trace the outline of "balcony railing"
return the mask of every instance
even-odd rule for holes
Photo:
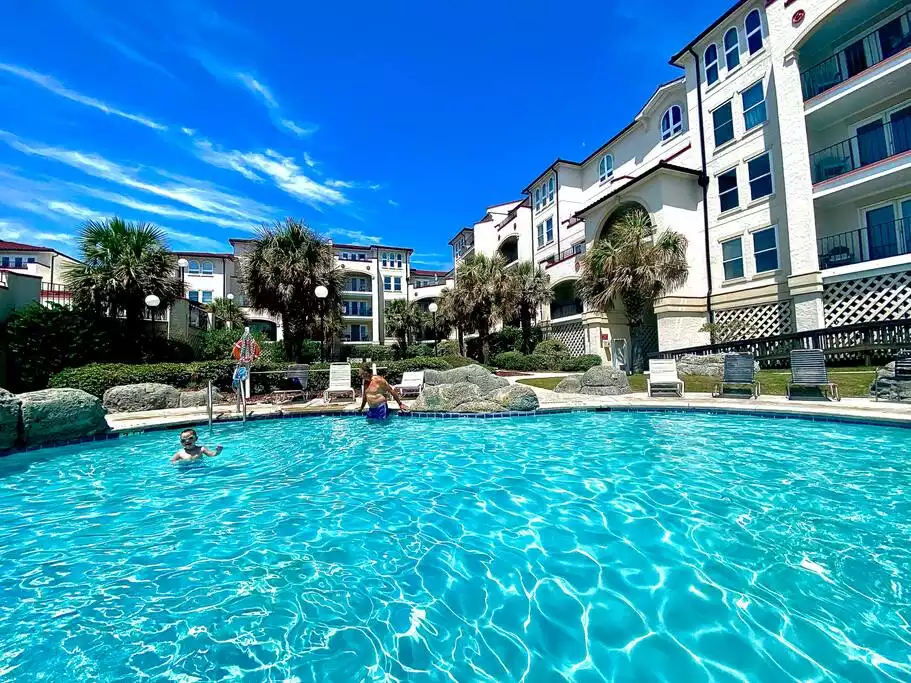
[[[337,258],[341,260],[348,261],[352,261],[365,262],[369,260],[368,256],[365,252],[364,254],[336,254]]]
[[[824,269],[887,258],[911,253],[911,216],[898,220],[825,237],[818,239],[818,251],[820,267]]]
[[[820,183],[911,150],[911,116],[904,116],[878,126],[869,127],[863,133],[811,154],[810,158],[811,174],[813,183]]]
[[[569,303],[553,305],[551,305],[551,320],[575,315],[579,315],[583,313],[583,305],[581,301],[577,301]]]
[[[371,292],[371,288],[369,284],[363,283],[345,283],[343,291],[347,293],[362,293]]]
[[[557,254],[551,255],[542,261],[543,265],[550,266],[574,256],[585,254],[586,249],[585,242],[573,245]]]
[[[372,317],[372,307],[366,307],[351,306],[342,308],[342,315],[350,317],[356,316],[359,317]]]
[[[427,280],[423,280],[419,283],[414,285],[415,289],[445,285],[446,283],[446,278],[435,278]]]
[[[844,49],[801,73],[804,100],[808,100],[865,71],[911,46],[911,12],[906,12],[883,26],[863,36]]]

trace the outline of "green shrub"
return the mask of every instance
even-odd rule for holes
[[[558,369],[565,372],[584,372],[592,367],[601,366],[601,360],[600,356],[591,354],[575,357],[569,357],[564,359]]]
[[[319,341],[315,340],[303,340],[301,347],[301,363],[311,363],[319,361],[321,352],[321,345]],[[282,360],[287,360],[284,355],[284,351],[283,350]]]
[[[555,339],[547,339],[539,342],[535,347],[533,353],[544,356],[567,356],[569,353],[567,347],[562,341]]]
[[[234,344],[240,339],[242,332],[235,328],[218,328],[204,331],[196,339],[196,359],[201,361],[212,360],[231,360]],[[262,332],[256,331],[251,333],[254,339],[260,344],[262,351],[261,357],[265,357],[267,345],[270,351],[270,357],[274,357],[274,349],[276,344],[280,347],[280,343],[268,341]]]
[[[429,369],[440,370],[444,370],[451,369],[445,359],[439,357],[427,356],[406,359],[397,361],[393,361],[382,364],[387,368],[382,373],[386,379],[391,384],[395,384],[400,383],[404,372]]]
[[[435,355],[433,347],[427,344],[413,344],[408,346],[405,353],[405,358],[426,357],[431,357]]]
[[[461,356],[458,341],[454,340],[450,340],[446,339],[439,342],[437,349],[439,355],[444,357],[457,356]]]
[[[492,365],[501,369],[519,371],[534,371],[544,369],[542,364],[543,358],[533,355],[526,355],[518,351],[508,351],[495,355],[491,361]]]
[[[439,356],[446,362],[450,369],[455,368],[462,367],[470,365],[477,364],[477,361],[473,360],[473,359],[458,355],[444,355],[446,356]]]
[[[343,347],[344,356],[347,358],[353,357],[364,358],[369,358],[375,361],[382,360],[393,360],[393,347],[382,345],[371,345],[359,345]]]

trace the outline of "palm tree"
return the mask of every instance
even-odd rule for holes
[[[229,328],[243,328],[247,323],[247,319],[240,306],[235,303],[233,299],[225,298],[216,298],[206,306],[207,311],[212,314],[215,319],[223,321]]]
[[[456,275],[455,290],[459,305],[466,309],[466,316],[472,326],[478,333],[481,343],[483,363],[488,363],[490,354],[489,339],[490,333],[498,318],[507,289],[505,285],[505,263],[499,255],[488,257],[476,252],[471,254],[460,263]]]
[[[403,352],[412,342],[415,333],[421,329],[425,322],[424,315],[416,302],[409,302],[400,299],[391,301],[385,306],[384,313],[387,331],[398,339]]]
[[[643,363],[638,347],[638,333],[648,309],[662,296],[682,285],[687,280],[688,268],[686,257],[687,241],[683,235],[667,229],[658,235],[647,213],[639,208],[625,212],[612,226],[606,239],[598,241],[583,258],[583,267],[577,286],[580,297],[592,308],[606,312],[613,310],[617,301],[623,304],[630,329],[634,369],[641,370]]]
[[[262,227],[249,252],[241,258],[241,272],[250,308],[266,310],[282,319],[286,356],[294,362],[302,362],[302,342],[308,338],[323,338],[322,319],[329,330],[336,327],[341,314],[341,292],[343,288],[344,272],[335,262],[331,243],[323,239],[300,221],[288,218],[269,227]],[[320,284],[328,289],[328,296],[321,301],[314,292]]]
[[[549,277],[541,267],[529,261],[523,261],[505,271],[502,314],[505,319],[518,317],[522,333],[522,353],[531,353],[531,331],[536,312],[539,307],[550,302],[553,297]]]
[[[82,262],[67,269],[63,277],[72,294],[74,307],[94,310],[99,314],[124,315],[128,323],[139,330],[146,307],[145,298],[150,295],[156,295],[164,307],[183,296],[183,284],[176,276],[172,255],[168,250],[164,233],[152,224],[128,222],[116,217],[104,221],[89,221],[82,228],[79,239]]]
[[[468,315],[469,311],[460,300],[456,290],[444,287],[440,292],[437,315],[438,325],[443,333],[442,337],[447,337],[452,328],[456,328],[460,355],[465,356],[464,334],[471,329],[471,322]]]

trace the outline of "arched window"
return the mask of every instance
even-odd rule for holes
[[[666,140],[681,132],[682,132],[682,111],[680,106],[676,105],[672,105],[664,114],[661,121],[661,134],[662,140]]]
[[[598,166],[599,176],[599,180],[603,182],[613,176],[614,161],[611,154],[606,154],[601,159]]]
[[[705,72],[705,77],[707,85],[711,85],[718,81],[719,77],[718,52],[716,44],[711,44],[706,49],[704,54]]]
[[[210,276],[214,274],[214,264],[210,261],[202,261],[202,274],[205,275],[210,275]]]
[[[200,262],[197,260],[190,260],[188,264],[188,268],[187,270],[188,274],[200,274]]]
[[[763,48],[762,24],[759,10],[753,10],[747,16],[745,20],[746,40],[750,54],[754,54]]]
[[[740,60],[739,35],[736,27],[731,29],[724,35],[724,51],[727,70],[730,71],[739,66]]]

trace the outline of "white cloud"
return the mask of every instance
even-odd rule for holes
[[[304,160],[307,166],[315,170],[317,169],[320,163],[313,159],[308,153],[304,152]]]
[[[352,188],[356,187],[356,183],[350,181],[346,181],[334,179],[329,179],[325,181],[325,185],[329,187],[336,188]]]
[[[191,137],[195,134],[196,130],[192,128],[186,127],[182,127],[181,130],[183,133]]]
[[[162,229],[167,236],[177,244],[172,246],[189,246],[195,248],[213,251],[228,251],[228,247],[223,243],[211,238],[210,238],[165,227]]]
[[[422,266],[432,269],[449,270],[452,266],[451,259],[451,255],[439,253],[414,253],[410,259],[412,266]]]
[[[389,199],[388,202],[389,205],[393,207],[397,207],[401,205],[398,202],[391,199]]]
[[[327,228],[324,232],[331,237],[345,239],[356,243],[368,245],[377,243],[382,240],[379,236],[365,234],[364,232],[357,230],[353,230],[341,228]]]
[[[0,71],[12,74],[29,81],[59,96],[109,114],[121,117],[159,131],[167,130],[167,126],[144,116],[127,112],[93,98],[67,88],[61,83],[52,77],[27,69],[10,64],[0,63]]]
[[[280,125],[298,137],[302,138],[311,136],[317,132],[319,128],[316,124],[306,124],[302,126],[291,120],[283,117],[279,122]]]
[[[259,97],[268,108],[273,109],[279,109],[279,104],[267,86],[262,83],[248,73],[239,72],[234,75],[243,85],[255,95]]]
[[[36,246],[44,246],[47,242],[71,245],[75,242],[77,236],[67,233],[42,231],[34,229],[18,220],[11,219],[7,220],[0,219],[0,239],[32,244]]]
[[[46,203],[47,209],[84,221],[96,219],[98,216],[98,212],[69,202],[59,201],[50,201]]]

